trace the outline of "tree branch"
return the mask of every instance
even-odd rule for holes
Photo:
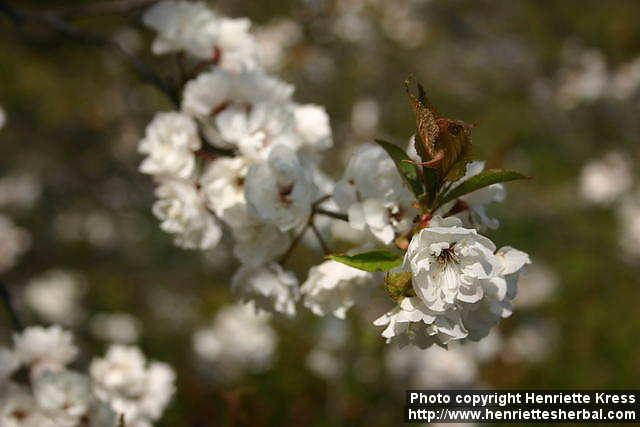
[[[348,215],[346,214],[330,211],[325,209],[318,206],[314,206],[313,211],[313,212],[317,214],[326,216],[343,221],[348,222]]]
[[[5,14],[16,26],[22,28],[28,23],[40,25],[54,32],[78,43],[107,49],[122,57],[136,73],[141,81],[153,85],[165,94],[177,108],[181,105],[178,89],[159,76],[141,60],[134,55],[130,53],[114,40],[102,35],[83,31],[54,13],[50,12],[31,12],[18,10],[10,5],[5,1],[0,1],[0,12]]]
[[[6,285],[4,282],[0,281],[0,298],[3,302],[11,320],[13,327],[16,331],[23,331],[23,325],[17,313],[13,304],[13,301]]]

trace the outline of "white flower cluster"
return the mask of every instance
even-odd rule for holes
[[[397,307],[375,323],[388,326],[383,334],[389,341],[414,342],[422,347],[466,338],[479,339],[501,318],[510,315],[517,273],[529,260],[526,254],[511,248],[496,249],[492,242],[477,232],[499,224],[487,215],[486,204],[505,199],[505,190],[501,184],[493,184],[450,201],[429,214],[430,224],[424,216],[426,208],[399,172],[398,165],[380,145],[364,144],[355,150],[341,179],[335,185],[319,168],[322,153],[333,145],[332,132],[325,109],[317,105],[300,105],[292,99],[293,87],[266,73],[259,54],[259,40],[249,32],[249,20],[222,18],[201,3],[163,1],[150,8],[143,21],[158,33],[152,49],[157,53],[179,52],[197,64],[182,92],[180,111],[158,113],[148,127],[138,149],[146,156],[139,170],[153,176],[158,185],[153,213],[159,218],[163,230],[174,235],[176,245],[186,248],[205,250],[215,248],[227,228],[233,238],[233,252],[242,265],[233,278],[233,290],[257,309],[294,316],[298,299],[315,314],[344,318],[348,309],[365,296],[374,275],[330,260],[311,268],[307,279],[299,288],[297,278],[278,263],[310,227],[325,250],[322,232],[315,222],[315,213],[347,219],[349,230],[346,234],[357,234],[359,249],[387,247],[408,248],[402,270],[411,272],[415,295],[402,299]],[[223,359],[226,338],[220,338],[221,332],[200,333],[195,341],[197,352]],[[440,179],[449,191],[484,171],[482,162],[467,163],[467,174],[456,182],[449,182],[445,173]],[[438,132],[468,132],[455,121],[435,123]],[[408,155],[417,164],[421,163],[413,140]]]
[[[293,87],[266,73],[259,60],[257,39],[249,33],[249,20],[221,18],[202,3],[162,1],[145,13],[144,22],[159,33],[152,50],[157,53],[183,52],[206,63],[201,73],[185,84],[180,111],[158,113],[147,128],[145,138],[140,142],[139,151],[146,156],[140,166],[140,171],[153,176],[158,184],[153,212],[160,219],[163,230],[174,235],[175,244],[184,248],[206,250],[214,248],[221,240],[223,227],[228,228],[234,240],[234,255],[243,263],[233,280],[233,289],[245,299],[254,300],[258,308],[293,315],[300,295],[297,278],[275,262],[291,246],[292,236],[307,225],[315,202],[332,187],[318,167],[322,152],[332,146],[332,133],[326,111],[320,106],[298,104],[292,100]]]
[[[508,317],[512,311],[512,301],[516,294],[517,275],[524,265],[530,263],[528,255],[509,246],[496,251],[495,245],[487,238],[478,234],[475,229],[465,228],[460,219],[453,217],[446,218],[434,217],[428,226],[413,236],[404,260],[402,269],[411,272],[413,288],[416,296],[403,298],[396,307],[375,321],[376,325],[387,326],[382,335],[390,342],[397,342],[402,346],[411,343],[423,348],[436,344],[445,345],[451,341],[468,338],[475,340],[487,336],[492,327],[503,317]]]
[[[147,362],[143,354],[136,347],[112,346],[103,359],[97,358],[91,362],[88,375],[67,368],[79,353],[71,334],[57,326],[46,327],[31,327],[13,337],[14,349],[0,348],[0,426],[65,427],[87,426],[96,427],[118,427],[122,416],[126,427],[149,427],[161,417],[174,392],[175,373],[167,364],[156,362]],[[29,373],[29,385],[24,385],[12,380],[13,375],[21,368]]]

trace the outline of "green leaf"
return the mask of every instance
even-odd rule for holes
[[[464,195],[493,184],[498,183],[530,178],[518,172],[506,170],[500,170],[494,169],[484,171],[476,175],[471,177],[460,184],[447,193],[443,198],[440,204],[444,204]]]
[[[422,195],[424,191],[421,180],[418,168],[403,150],[399,147],[391,143],[381,140],[374,140],[384,149],[394,162],[400,174],[408,184],[414,195],[418,198]]]
[[[366,252],[351,256],[347,255],[331,255],[327,258],[358,269],[370,272],[380,272],[388,271],[401,265],[403,260],[403,256],[384,250],[373,250],[375,251]]]

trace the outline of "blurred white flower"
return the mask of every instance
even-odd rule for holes
[[[33,379],[46,371],[59,372],[77,356],[78,350],[73,341],[73,337],[71,333],[63,330],[60,326],[55,325],[47,328],[36,326],[26,328],[23,332],[14,334],[13,338],[15,354],[22,364],[28,367],[31,371]]]
[[[90,370],[93,392],[101,400],[109,403],[115,412],[123,415],[126,423],[134,426],[136,422],[149,423],[158,420],[175,392],[175,373],[167,364],[156,362],[148,363],[145,357],[138,348],[115,345],[110,347],[104,358],[94,359],[91,363]]]
[[[617,151],[612,151],[607,154],[601,159],[596,159],[589,162],[583,167],[580,176],[580,190],[582,198],[588,202],[596,204],[605,205],[609,204],[616,200],[620,195],[628,191],[632,185],[633,181],[630,162],[625,154]]]
[[[618,215],[620,223],[619,243],[625,254],[632,260],[634,260],[640,257],[640,194],[635,193],[625,197],[618,209]]]
[[[247,18],[235,19],[219,17],[202,2],[172,1],[163,1],[148,9],[143,18],[143,23],[158,32],[158,37],[153,41],[152,50],[155,54],[162,54],[185,51],[199,59],[205,60],[216,61],[225,68],[236,69],[247,66],[255,66],[257,59],[257,48],[254,37],[249,33],[250,22]]]
[[[85,283],[76,273],[60,270],[50,270],[30,280],[26,286],[24,293],[25,303],[44,320],[50,323],[56,323],[68,326],[76,324],[84,318],[85,312],[81,305],[81,300],[85,292]]]
[[[599,51],[592,49],[592,50],[568,50],[569,60],[572,64],[568,64],[561,70],[559,78],[559,86],[557,90],[557,98],[560,106],[568,109],[576,107],[579,104],[585,102],[592,102],[603,96],[606,92],[609,81],[609,76],[606,61],[604,55]]]
[[[87,376],[71,371],[56,372],[45,372],[36,379],[33,384],[33,392],[36,400],[43,413],[61,427],[73,427],[78,426],[82,417],[86,415],[89,409],[91,397],[89,379]]]
[[[393,161],[381,147],[368,143],[358,147],[352,156],[342,178],[335,186],[334,199],[341,210],[348,213],[350,226],[358,230],[368,230],[379,240],[385,244],[390,244],[398,234],[409,231],[413,224],[413,220],[418,211],[413,207],[414,198],[399,174]]]
[[[539,363],[545,360],[549,355],[554,347],[558,337],[558,330],[555,324],[544,321],[534,321],[536,322],[527,323],[514,330],[507,340],[504,356],[506,360],[515,363],[527,362],[528,363]]]
[[[136,342],[140,336],[141,323],[137,318],[130,314],[126,313],[115,312],[113,313],[99,313],[92,317],[90,323],[90,329],[93,335],[102,340],[115,343],[126,344],[130,344]]]
[[[16,226],[10,218],[0,213],[0,273],[9,270],[16,264],[18,260],[31,246],[31,238],[28,232],[21,228]]]
[[[42,413],[36,401],[26,388],[12,384],[6,395],[0,399],[0,426],[5,427],[60,427]]]
[[[300,290],[304,298],[304,305],[317,315],[322,316],[332,314],[339,318],[344,319],[348,310],[367,293],[372,279],[373,274],[347,266],[335,261],[329,260],[310,268],[307,280],[303,284]]]
[[[326,380],[328,380],[340,377],[345,372],[345,364],[342,359],[328,350],[320,347],[314,347],[306,358],[306,365],[308,369],[318,376]]]
[[[473,386],[479,376],[479,369],[478,362],[471,351],[461,346],[451,346],[447,349],[432,347],[425,350],[414,347],[400,349],[396,347],[391,347],[386,351],[385,360],[386,368],[394,379],[404,387],[408,385],[414,388],[467,388]]]
[[[257,308],[270,312],[276,312],[284,314],[291,317],[296,314],[295,302],[299,299],[298,281],[294,274],[288,271],[284,271],[280,264],[272,262],[272,263],[257,268],[253,268],[248,266],[242,266],[234,275],[232,281],[232,290],[240,295],[241,299],[246,302],[252,300]]]
[[[632,97],[637,91],[640,86],[640,58],[636,58],[635,60],[621,66],[614,74],[611,79],[611,86],[610,90],[613,97],[617,99],[622,100]]]
[[[535,263],[521,275],[518,284],[517,296],[514,301],[517,308],[532,308],[537,307],[546,302],[550,299],[558,286],[558,277],[556,273],[548,267],[538,262]]]
[[[351,126],[353,130],[357,135],[368,136],[372,136],[377,129],[380,117],[380,105],[374,98],[360,98],[353,104],[351,112]]]
[[[174,241],[177,246],[188,249],[209,249],[215,247],[221,239],[222,232],[215,218],[206,209],[203,197],[197,189],[195,183],[186,180],[164,179],[156,189],[156,195],[158,199],[153,206],[153,212],[156,217],[161,220],[161,227],[164,231],[175,235]]]
[[[40,181],[36,175],[26,172],[17,172],[3,176],[0,180],[0,208],[12,208],[27,209],[32,207],[40,197],[42,189]]]
[[[244,371],[255,372],[263,372],[270,368],[275,354],[278,336],[269,323],[270,316],[263,312],[257,312],[252,304],[236,304],[219,310],[211,326],[200,329],[193,334],[193,348],[196,354],[203,360],[213,364],[220,378],[226,380],[233,380],[239,377]]]
[[[138,151],[147,156],[140,165],[140,171],[147,174],[187,179],[193,176],[196,165],[196,161],[194,152],[200,148],[201,144],[198,134],[197,126],[193,119],[186,115],[178,112],[161,112],[156,114],[146,129],[145,138],[140,141]]]
[[[296,21],[289,19],[279,19],[257,30],[256,35],[257,43],[259,47],[258,52],[260,64],[266,69],[272,71],[279,70],[283,66],[287,49],[298,43],[302,36],[302,28]]]
[[[317,195],[317,189],[293,151],[285,146],[276,146],[272,151],[266,164],[252,166],[249,170],[245,184],[245,195],[251,213],[265,222],[276,225],[280,230],[285,231],[301,227],[308,219],[311,212],[311,206]]]

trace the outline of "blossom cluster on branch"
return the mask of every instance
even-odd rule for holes
[[[294,87],[267,73],[259,58],[260,44],[250,31],[250,20],[221,17],[201,3],[162,1],[151,8],[143,18],[146,25],[158,33],[151,50],[157,54],[177,53],[185,61],[187,81],[183,84],[180,111],[157,112],[138,148],[145,157],[139,170],[152,176],[157,185],[153,211],[164,231],[173,235],[175,245],[188,249],[210,250],[218,245],[226,232],[234,241],[234,254],[241,264],[232,281],[232,288],[242,301],[252,301],[256,309],[294,316],[299,300],[315,314],[342,317],[381,276],[374,272],[385,272],[385,289],[396,305],[374,323],[385,327],[382,334],[388,341],[427,347],[433,344],[445,346],[452,340],[481,339],[502,318],[510,315],[519,271],[530,262],[528,255],[511,247],[498,248],[479,232],[500,224],[486,212],[487,204],[505,200],[504,182],[526,177],[514,171],[484,170],[484,163],[472,160],[471,125],[442,116],[431,104],[419,84],[417,94],[406,88],[416,117],[417,130],[406,152],[386,141],[364,144],[355,150],[340,181],[334,182],[320,168],[323,153],[333,145],[329,116],[322,106],[299,104],[293,98]],[[307,280],[300,284],[296,276],[283,265],[302,236],[312,230],[327,255],[331,252],[316,222],[319,216],[345,222],[359,238],[347,255],[335,255],[310,269]]]

